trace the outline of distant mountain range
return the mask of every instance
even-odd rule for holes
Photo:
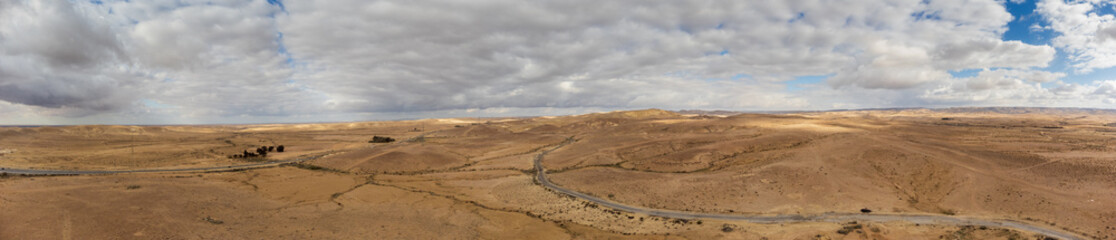
[[[808,111],[739,111],[717,110],[679,110],[674,112],[681,114],[714,115],[719,115],[723,116],[747,113],[765,113],[770,114],[793,113],[841,112],[848,111],[894,111],[917,110],[926,110],[935,112],[950,113],[989,113],[1012,114],[1051,114],[1055,115],[1066,114],[1116,114],[1116,109],[1080,108],[1061,108],[1039,107],[952,107],[948,108],[879,108],[857,109],[839,109]]]
[[[1034,107],[958,107],[954,108],[930,109],[933,111],[951,113],[969,113],[986,112],[1006,114],[1116,114],[1116,109],[1079,108],[1056,108]]]
[[[673,111],[679,114],[694,115],[725,115],[723,116],[731,115],[735,115],[744,113],[746,112],[736,111],[714,110],[680,110],[676,111]]]

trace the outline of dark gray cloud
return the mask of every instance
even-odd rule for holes
[[[128,64],[123,47],[114,30],[91,14],[89,10],[74,6],[64,1],[28,1],[24,2],[6,2],[0,6],[0,15],[6,20],[0,26],[0,100],[22,104],[54,108],[73,108],[88,113],[116,110],[134,100],[133,96],[126,92],[137,81],[128,70],[116,67]]]

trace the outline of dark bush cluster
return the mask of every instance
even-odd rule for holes
[[[390,137],[374,136],[372,140],[369,141],[369,143],[387,143],[394,142],[395,140],[395,139]]]
[[[245,149],[242,154],[236,154],[227,156],[230,158],[249,158],[262,157],[266,157],[269,152],[284,152],[285,148],[282,144],[278,146],[261,146],[255,149],[253,153]]]
[[[843,225],[841,229],[837,230],[838,235],[839,234],[846,235],[850,233],[855,232],[859,233],[863,231],[859,230],[862,229],[863,225],[858,223],[855,221],[851,222],[849,222]]]
[[[265,146],[261,146],[255,150],[257,154],[258,154],[262,157],[266,157],[266,156],[269,151],[268,152],[269,147]]]

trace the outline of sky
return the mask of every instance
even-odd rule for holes
[[[666,1],[591,1],[477,0],[463,1],[379,0],[284,1],[278,0],[0,0],[0,125],[101,124],[203,124],[327,122],[456,117],[560,115],[644,108],[761,111],[920,107],[1002,106],[1116,108],[1116,0],[908,0]]]

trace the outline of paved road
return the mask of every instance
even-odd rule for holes
[[[205,167],[168,169],[148,169],[126,170],[56,170],[34,169],[19,169],[3,168],[0,173],[31,175],[79,175],[102,174],[127,173],[144,173],[167,172],[198,172],[221,171],[230,171],[269,167],[287,163],[301,162],[316,159],[332,153],[333,152],[316,155],[296,158],[289,160],[264,162],[238,165]]]
[[[537,181],[546,188],[595,203],[602,206],[624,211],[662,217],[682,219],[706,219],[739,220],[757,223],[789,223],[812,222],[846,222],[850,221],[881,222],[903,221],[912,223],[927,224],[962,225],[981,226],[1016,229],[1043,234],[1052,237],[1075,240],[1084,238],[1047,226],[1042,226],[1006,219],[984,219],[959,216],[908,214],[873,214],[851,213],[826,213],[818,215],[758,215],[726,214],[691,212],[656,209],[625,205],[561,187],[549,181],[546,176],[546,171],[541,162],[545,155],[572,142],[567,142],[538,154],[534,160]]]

